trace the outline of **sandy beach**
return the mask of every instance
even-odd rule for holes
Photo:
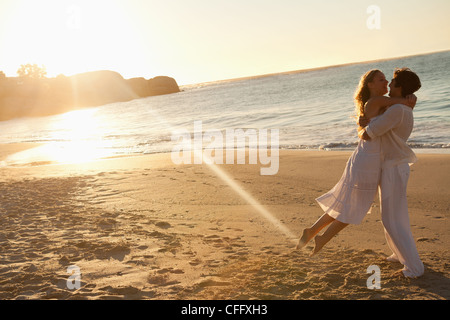
[[[272,176],[260,176],[260,165],[217,165],[234,183],[230,184],[207,164],[174,165],[169,154],[160,154],[109,159],[80,164],[64,164],[21,167],[0,167],[0,299],[284,299],[389,299],[448,300],[450,296],[449,211],[450,155],[418,154],[419,160],[412,168],[408,189],[408,198],[412,231],[421,257],[426,267],[425,274],[416,280],[392,276],[402,265],[384,260],[391,253],[385,240],[377,201],[361,225],[347,227],[317,255],[310,257],[313,242],[301,251],[294,250],[297,239],[287,236],[286,230],[297,236],[323,213],[314,199],[329,190],[340,178],[350,152],[280,150],[279,172]],[[381,269],[381,289],[367,289],[368,268],[375,264]],[[68,288],[68,266],[77,266],[80,272],[80,287]],[[0,162],[9,155],[31,146],[10,144],[0,146]],[[275,219],[271,219],[261,212],[269,212]]]

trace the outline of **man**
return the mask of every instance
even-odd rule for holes
[[[382,172],[379,187],[382,220],[388,245],[394,253],[387,260],[392,261],[398,261],[404,265],[402,272],[405,277],[418,277],[424,273],[424,267],[417,250],[410,226],[407,203],[406,192],[410,170],[409,165],[415,163],[417,159],[414,153],[406,142],[412,131],[414,122],[412,108],[398,104],[390,107],[385,113],[369,123],[367,127],[360,132],[360,138],[367,140],[377,137],[381,139]],[[389,86],[390,88],[389,97],[404,97],[417,91],[422,86],[419,77],[408,68],[395,70],[393,78]]]

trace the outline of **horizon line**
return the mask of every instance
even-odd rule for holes
[[[245,80],[256,79],[278,75],[285,75],[294,74],[313,71],[324,69],[347,66],[361,64],[379,62],[404,58],[408,58],[425,55],[447,52],[450,52],[450,49],[443,49],[443,50],[421,53],[412,54],[400,56],[391,57],[369,60],[349,62],[345,63],[321,66],[309,68],[286,71],[277,72],[232,78],[213,80],[200,82],[190,83],[179,85],[179,87],[186,87],[200,85],[204,85],[224,82],[241,81]],[[85,71],[69,75],[59,74],[68,77],[86,73],[102,71],[110,71],[115,72],[122,76],[125,80],[136,78],[146,78],[142,76],[139,76],[128,78],[124,78],[121,73],[117,71],[106,69],[97,70]],[[164,75],[173,78],[177,81],[175,77],[168,75]],[[165,76],[163,75],[157,75],[152,78],[160,76]],[[9,77],[5,75],[8,78],[16,78],[18,77]],[[56,78],[56,76],[48,78]],[[28,63],[31,64],[36,64],[34,63]]]
[[[329,65],[316,67],[286,71],[255,75],[224,79],[218,80],[214,80],[196,83],[186,84],[180,85],[180,87],[211,84],[215,83],[226,82],[255,79],[273,76],[278,75],[285,75],[294,74],[312,71],[331,68],[338,67],[369,63],[380,62],[404,58],[408,58],[425,55],[447,52],[450,52],[450,49],[445,49],[436,51],[421,53],[407,55],[376,59],[372,60],[358,61],[350,62],[339,64]]]

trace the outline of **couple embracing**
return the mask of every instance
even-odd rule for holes
[[[393,78],[389,86],[389,97],[384,96],[388,91],[388,82],[381,70],[371,70],[361,77],[360,82],[355,94],[355,101],[360,126],[358,132],[360,139],[357,147],[349,159],[341,179],[330,191],[316,199],[325,213],[310,227],[304,230],[296,248],[302,248],[315,237],[314,255],[334,236],[350,224],[359,224],[369,210],[378,190],[380,200],[382,221],[387,242],[393,253],[387,260],[403,263],[402,274],[406,277],[418,277],[424,273],[424,267],[417,250],[410,226],[407,203],[406,191],[411,165],[418,160],[406,142],[413,130],[413,109],[417,100],[414,94],[421,86],[420,78],[408,68],[395,69]],[[317,235],[325,226],[329,226],[322,235]]]

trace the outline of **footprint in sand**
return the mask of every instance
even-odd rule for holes
[[[172,227],[170,223],[163,221],[159,222],[158,222],[154,225],[162,229],[167,229]]]
[[[198,258],[197,258],[195,259],[194,259],[190,261],[189,262],[190,265],[195,266],[201,264],[202,261]]]

